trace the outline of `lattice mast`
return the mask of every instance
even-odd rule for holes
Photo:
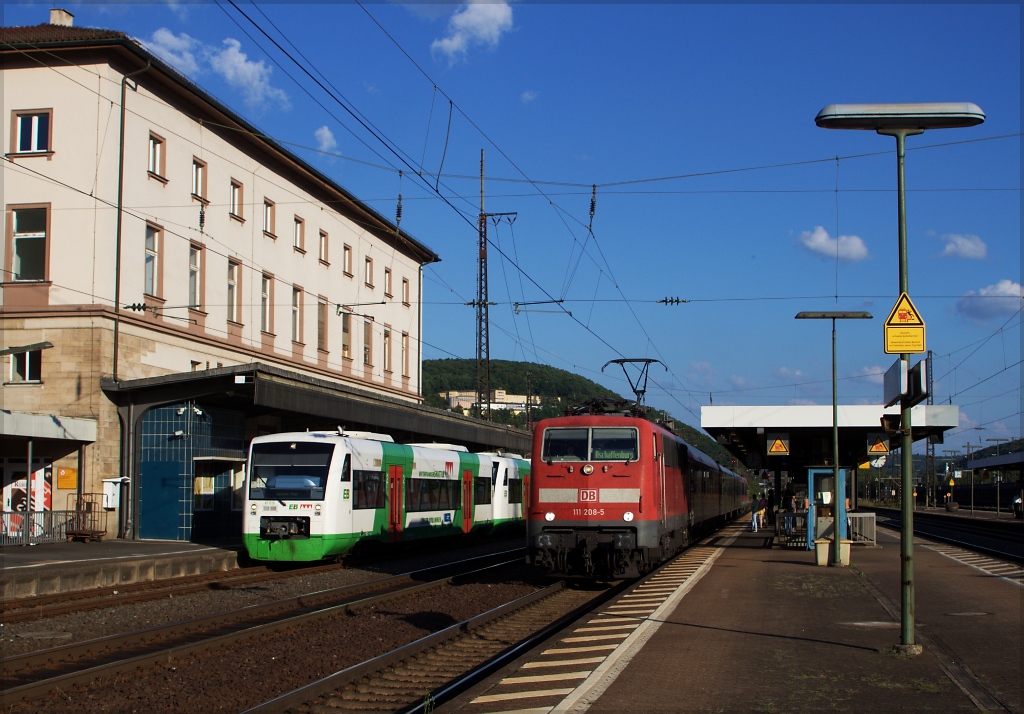
[[[491,416],[490,411],[489,343],[489,320],[488,305],[489,301],[487,267],[487,217],[484,204],[484,150],[481,150],[480,169],[480,208],[478,230],[478,273],[476,306],[477,328],[477,391],[476,400],[478,411],[478,416],[489,421]]]

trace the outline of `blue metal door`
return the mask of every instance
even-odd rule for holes
[[[144,539],[187,540],[189,535],[180,530],[183,505],[187,505],[188,514],[191,515],[191,488],[185,493],[189,500],[189,504],[182,504],[182,464],[176,461],[143,461],[140,466],[139,487],[139,508],[138,517],[140,537]]]

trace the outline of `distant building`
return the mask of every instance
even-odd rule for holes
[[[490,391],[490,410],[505,410],[517,415],[526,410],[528,400],[526,395],[507,394],[504,389],[495,389]],[[476,391],[460,390],[452,390],[438,394],[446,401],[449,408],[466,411],[476,406]],[[541,396],[532,394],[529,399],[530,404],[537,406],[541,404]]]

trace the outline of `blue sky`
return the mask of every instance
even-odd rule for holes
[[[927,323],[927,345],[933,352],[936,401],[960,405],[962,423],[941,449],[1021,435],[1020,5],[753,5],[518,3],[513,4],[276,4],[69,4],[77,25],[124,30],[389,218],[403,194],[402,226],[443,258],[425,271],[424,358],[474,357],[476,254],[481,149],[485,153],[486,212],[517,214],[490,227],[491,357],[541,362],[582,374],[626,395],[629,387],[608,359],[653,356],[668,367],[653,369],[646,402],[697,426],[701,405],[831,403],[830,323],[793,320],[802,310],[868,310],[875,320],[839,324],[839,402],[878,403],[882,398],[881,374],[896,358],[883,353],[882,324],[898,297],[895,141],[869,132],[823,130],[813,124],[818,110],[831,103],[965,101],[981,105],[988,119],[976,128],[934,131],[909,139],[906,166],[910,295]],[[4,5],[4,25],[44,23],[50,4]],[[243,11],[335,93],[334,100],[243,16]],[[656,301],[676,297],[691,301],[671,306]]]

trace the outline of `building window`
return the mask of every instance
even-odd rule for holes
[[[207,181],[207,167],[206,163],[194,157],[192,167],[192,196],[206,202],[207,191],[206,193]]]
[[[230,185],[229,205],[230,209],[230,215],[234,218],[239,219],[243,218],[243,187],[241,183],[235,180],[231,180]]]
[[[301,342],[301,326],[302,289],[298,287],[294,287],[292,291],[291,312],[291,338],[293,342]]]
[[[10,381],[14,383],[25,382],[41,382],[41,360],[42,350],[33,350],[25,352],[11,354],[11,366]]]
[[[41,110],[30,112],[15,112],[15,132],[13,153],[45,153],[50,151],[51,141],[51,110]]]
[[[402,375],[404,378],[409,376],[409,333],[402,333],[401,340],[401,353]]]
[[[353,264],[352,259],[352,248],[346,244],[343,248],[343,272],[351,277],[353,275],[352,268]]]
[[[265,333],[272,333],[272,301],[273,279],[270,275],[264,274],[261,281],[261,331]]]
[[[189,249],[189,268],[188,279],[189,307],[195,309],[200,309],[202,305],[202,247],[195,244],[190,244]]]
[[[384,327],[383,332],[383,368],[385,372],[391,372],[391,329],[388,327]]]
[[[351,340],[350,336],[351,332],[351,314],[347,312],[342,312],[342,356],[345,358],[351,358],[351,353],[350,344]]]
[[[326,264],[328,263],[328,234],[324,231],[319,231],[319,261]]]
[[[384,292],[386,296],[391,297],[393,284],[392,283],[392,272],[390,268],[385,268],[384,273]]]
[[[227,319],[231,322],[238,322],[239,300],[239,271],[240,267],[238,263],[229,261],[227,272]]]
[[[321,351],[327,351],[327,327],[328,305],[326,299],[320,298],[317,305],[317,348]]]
[[[162,241],[161,231],[159,227],[147,224],[145,230],[144,292],[150,296],[160,296],[160,250]]]
[[[410,284],[409,279],[403,278],[402,283],[402,301],[404,305],[410,305]]]
[[[148,167],[148,172],[154,176],[162,178],[165,174],[165,141],[162,137],[150,133],[149,138]]]
[[[364,322],[363,337],[363,364],[367,366],[372,366],[372,322],[368,320]]]
[[[294,218],[293,231],[293,248],[304,253],[304,220],[297,216]]]
[[[364,262],[364,282],[369,287],[373,287],[373,258],[367,257]]]
[[[276,237],[275,230],[275,204],[265,198],[264,202],[263,217],[263,232],[270,237]]]
[[[39,281],[47,279],[47,227],[48,217],[46,208],[22,208],[13,210],[12,263],[11,269],[14,281]]]

